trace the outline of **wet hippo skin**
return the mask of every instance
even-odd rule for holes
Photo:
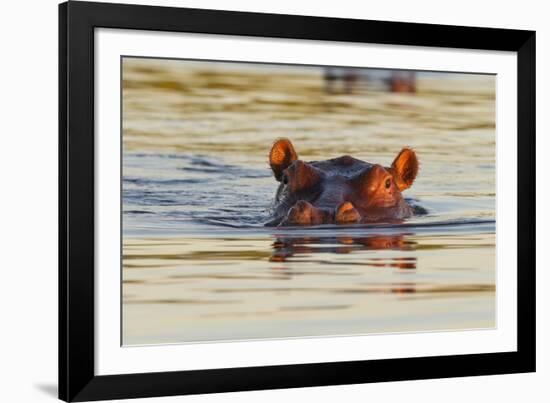
[[[305,162],[299,159],[292,143],[287,139],[277,139],[269,152],[269,162],[276,180],[280,183],[276,194],[273,212],[273,219],[266,225],[293,226],[298,225],[345,224],[379,222],[398,222],[413,215],[413,209],[402,196],[402,192],[413,184],[418,172],[419,164],[415,151],[409,148],[403,148],[395,158],[390,167],[386,167],[356,159],[348,155],[327,160]]]

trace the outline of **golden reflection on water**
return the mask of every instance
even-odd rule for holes
[[[494,326],[494,253],[488,246],[494,245],[494,234],[463,235],[457,240],[452,237],[408,234],[392,235],[325,237],[247,237],[239,239],[199,238],[176,238],[126,239],[124,245],[123,319],[125,344],[169,343],[187,341],[289,337],[397,331],[421,331]]]

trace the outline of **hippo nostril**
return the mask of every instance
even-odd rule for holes
[[[349,223],[358,222],[360,219],[360,215],[351,202],[347,201],[339,205],[336,210],[335,217],[336,222],[341,223]]]
[[[323,209],[315,207],[310,203],[304,200],[299,200],[289,210],[286,218],[283,222],[284,225],[317,225],[332,222],[333,219],[329,212]]]

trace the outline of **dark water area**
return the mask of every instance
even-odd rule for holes
[[[125,59],[123,75],[123,341],[124,345],[269,338],[488,328],[495,327],[495,134],[494,77],[488,76],[439,74],[419,74],[416,94],[395,94],[375,85],[355,94],[325,94],[322,69],[272,66]],[[347,154],[366,161],[388,165],[403,146],[414,147],[422,164],[416,182],[403,194],[420,213],[400,224],[352,225],[325,225],[310,227],[266,227],[277,185],[266,160],[272,142],[279,137],[290,137],[303,160],[321,160]]]

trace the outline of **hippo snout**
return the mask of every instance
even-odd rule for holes
[[[289,209],[285,218],[281,223],[281,225],[314,225],[335,223],[344,224],[357,223],[361,221],[361,215],[353,205],[351,202],[347,201],[340,204],[336,209],[322,208],[316,207],[312,204],[304,200],[299,200]]]
[[[332,222],[331,212],[314,206],[310,203],[304,200],[298,200],[289,210],[281,225],[317,225]]]

